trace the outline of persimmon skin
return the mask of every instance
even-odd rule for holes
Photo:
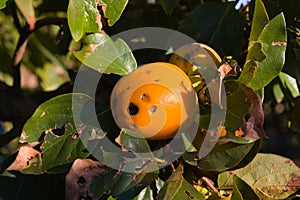
[[[121,128],[127,128],[140,134],[147,139],[152,140],[160,140],[172,138],[176,135],[177,131],[181,132],[189,128],[194,121],[194,118],[198,110],[198,102],[196,93],[193,88],[191,82],[185,73],[179,68],[173,64],[161,62],[157,62],[144,65],[127,75],[121,78],[112,91],[111,100],[111,108],[113,116],[117,124]]]

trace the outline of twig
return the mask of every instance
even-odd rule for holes
[[[214,185],[214,182],[210,179],[206,177],[202,177],[200,180],[204,182],[213,192],[217,193],[220,198],[222,196],[218,190]]]
[[[22,28],[19,27],[18,29],[20,32],[21,30],[20,35],[13,58],[13,75],[14,81],[13,85],[14,89],[21,90],[21,80],[20,67],[22,59],[24,55],[27,44],[28,38],[29,37],[31,33],[44,26],[51,25],[56,25],[60,26],[68,23],[66,18],[58,17],[45,17],[45,18],[38,20],[35,25],[34,29],[31,30],[27,27],[26,29]],[[15,24],[17,28],[19,25],[18,19],[16,18]]]

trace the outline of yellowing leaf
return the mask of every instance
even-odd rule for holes
[[[248,165],[243,168],[238,169],[234,171],[229,172],[225,172],[219,175],[218,180],[218,184],[220,188],[233,187],[233,176],[237,176],[250,186],[251,186],[257,196],[261,199],[284,199],[297,191],[300,187],[300,168],[291,160],[287,158],[277,155],[273,154],[269,154],[259,153]]]

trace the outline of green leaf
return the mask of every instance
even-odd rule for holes
[[[99,12],[97,8],[97,0],[70,0],[69,3],[67,13],[68,22],[73,39],[77,42],[78,41],[83,37],[84,33],[91,33],[89,32],[95,33],[99,32],[102,28],[101,17]]]
[[[279,77],[281,81],[284,86],[285,87],[289,90],[293,97],[295,98],[300,95],[299,89],[297,84],[297,80],[289,75],[285,73],[281,72],[280,71]]]
[[[135,198],[132,199],[134,200],[138,200],[142,199],[153,200],[151,187],[149,186],[148,186],[142,190]]]
[[[151,151],[151,150],[148,143],[146,139],[137,133],[134,132],[127,129],[123,129],[121,132],[120,137],[120,144],[128,150],[135,153],[150,153]]]
[[[84,1],[78,0],[70,0],[67,12],[67,15],[69,27],[73,38],[75,41],[79,41],[82,37],[84,33],[84,10],[85,4],[84,6]]]
[[[99,199],[104,194],[111,194],[112,190],[113,190],[114,186],[117,182],[119,180],[120,176],[116,170],[109,168],[107,168],[107,169],[104,173],[99,176],[94,177],[90,185],[90,189],[89,187],[91,193],[95,199]]]
[[[251,106],[251,102],[249,98],[247,97],[246,92],[246,87],[242,82],[234,80],[229,80],[231,81],[225,81],[224,83],[226,94],[226,119],[224,125],[225,126],[227,131],[229,131],[233,132],[241,127],[244,121],[244,116],[248,113]]]
[[[259,153],[248,165],[243,168],[233,171],[229,172],[225,172],[219,175],[218,180],[219,189],[231,187],[233,186],[233,178],[232,174],[236,175],[241,179],[247,184],[252,187],[253,190],[260,199],[284,199],[300,189],[300,168],[291,160],[287,158],[277,155],[273,154],[269,154]]]
[[[244,200],[248,199],[255,200],[260,200],[254,192],[249,185],[248,185],[241,179],[237,176],[234,176],[233,181],[233,191],[232,195],[231,200]]]
[[[227,102],[226,100],[226,116],[224,125],[226,129],[226,135],[220,138],[219,141],[223,141],[228,140],[237,143],[250,143],[262,137],[262,138],[266,137],[263,126],[264,116],[261,99],[252,89],[248,87],[243,83],[237,80],[228,80],[224,82],[226,93]],[[247,115],[248,119],[245,119]]]
[[[275,84],[273,88],[273,92],[275,99],[277,103],[281,103],[284,97],[284,93],[283,93],[281,88],[279,84],[277,84],[279,83]]]
[[[253,16],[251,30],[249,40],[251,41],[249,42],[258,40],[258,38],[266,24],[269,22],[269,18],[265,7],[262,1],[263,0],[256,0],[255,3],[255,7]]]
[[[187,180],[186,181],[182,175],[183,173],[183,166],[179,165],[177,168],[167,180],[161,189],[158,194],[157,199],[168,200],[168,199],[179,200],[192,199],[203,200],[205,199],[203,195],[196,190],[192,184],[190,184]]]
[[[137,195],[146,187],[152,183],[158,176],[158,170],[154,171],[150,173],[143,173],[139,172],[135,173],[130,173],[109,169],[103,174],[94,178],[90,186],[90,190],[94,198],[100,198],[104,194],[111,194],[113,198],[122,199],[131,199]],[[153,165],[153,163],[149,163],[149,165]],[[131,164],[136,164],[135,162]]]
[[[56,90],[60,86],[69,81],[70,81],[70,79],[66,69],[57,63],[53,62],[45,62],[43,67],[39,68],[36,69],[36,72],[40,79],[41,79],[40,82],[41,86],[43,89],[43,91],[52,91]]]
[[[18,8],[21,12],[25,19],[29,25],[30,29],[33,30],[35,25],[36,20],[35,15],[35,13],[33,4],[33,0],[15,0],[15,2]]]
[[[108,73],[106,74],[112,73],[121,75],[125,75],[137,68],[137,64],[131,51],[127,45],[123,40],[119,39],[113,41],[108,35],[104,34],[93,34],[86,37],[83,42],[83,48],[79,51],[74,52],[74,55],[84,64],[93,69],[102,73]]]
[[[178,0],[161,0],[160,2],[166,14],[172,14],[173,10],[178,2],[180,1]]]
[[[243,16],[239,14],[235,8],[234,9],[235,3],[233,2],[207,2],[201,4],[192,10],[189,14],[186,19],[181,22],[178,29],[181,32],[190,36],[199,42],[207,44],[212,47],[222,56],[229,55],[238,56],[242,50],[243,38],[243,22]]]
[[[235,144],[237,143],[227,142],[229,143],[222,144],[215,146],[213,150],[201,160],[199,165],[203,171],[211,171],[222,172],[229,169],[233,168],[239,165],[241,162],[255,146],[255,143],[243,144]]]
[[[259,36],[258,35],[257,41],[250,41],[248,48],[249,52],[247,56],[246,61],[239,79],[241,81],[251,88],[256,91],[261,89],[271,82],[281,71],[285,60],[285,54],[287,38],[286,30],[285,25],[285,20],[282,13],[272,19],[264,28]]]
[[[112,0],[100,0],[100,5],[106,5],[104,6],[106,7],[102,8],[105,15],[108,19],[108,25],[111,26],[112,26],[117,22],[125,8],[128,2],[128,0],[120,0],[116,1]]]
[[[0,9],[2,9],[6,7],[6,2],[9,0],[1,0],[0,3]]]
[[[129,173],[123,173],[116,184],[115,183],[114,188],[112,192],[112,196],[120,200],[124,200],[131,199],[138,195],[143,189],[151,184],[158,176],[158,170],[150,173],[135,173],[137,174]]]
[[[78,107],[82,107],[85,103],[91,99],[87,95],[81,94],[66,94],[58,96],[47,101],[39,106],[31,117],[24,126],[20,141],[22,143],[32,143],[41,142],[40,150],[42,154],[42,161],[39,166],[34,162],[28,169],[27,167],[26,172],[34,171],[38,168],[43,172],[51,172],[51,168],[72,163],[77,158],[84,158],[90,154],[83,151],[85,148],[79,137],[77,129],[74,123],[73,116],[72,104]],[[62,172],[56,169],[55,173]],[[91,132],[87,129],[84,133]],[[65,168],[61,168],[61,170],[66,170]]]

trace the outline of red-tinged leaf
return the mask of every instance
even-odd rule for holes
[[[264,119],[264,114],[260,97],[250,88],[241,82],[236,80],[229,80],[224,82],[226,91],[227,100],[226,111],[226,119],[224,124],[227,132],[226,135],[220,138],[220,141],[228,140],[233,142],[242,143],[250,143],[261,138],[267,138],[263,127]],[[246,120],[246,115],[248,117]]]
[[[41,168],[42,162],[42,153],[34,149],[31,145],[27,144],[20,147],[18,154],[15,160],[7,169],[8,170],[14,170],[19,171],[24,173],[28,172],[30,174],[40,174],[44,173]],[[35,170],[26,170],[32,167],[34,167]]]
[[[65,193],[67,199],[78,199],[90,197],[93,195],[90,190],[90,186],[93,180],[96,176],[99,176],[107,172],[109,169],[100,162],[91,160],[92,159],[77,159],[73,164],[70,170],[66,176],[66,182],[65,180],[66,185],[65,189],[66,189]]]

